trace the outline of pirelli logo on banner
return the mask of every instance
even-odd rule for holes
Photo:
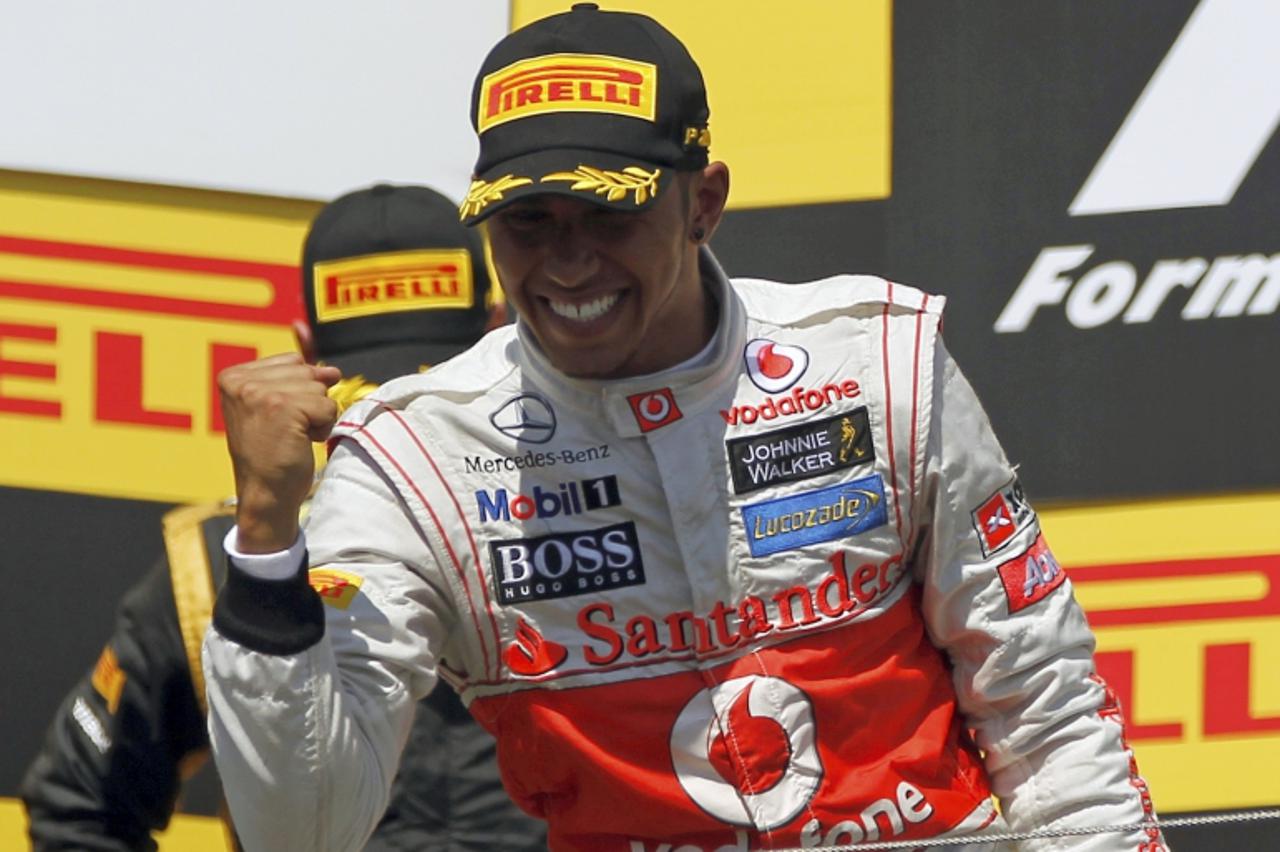
[[[655,121],[657,70],[653,64],[604,55],[566,53],[543,56],[516,62],[484,77],[478,102],[477,129],[481,133],[506,122],[535,115],[564,112],[602,112]]]
[[[232,492],[216,378],[224,367],[295,348],[288,322],[301,315],[298,267],[222,256],[153,251],[63,239],[38,239],[7,235],[0,226],[0,452],[0,485],[178,502],[214,499]],[[182,211],[136,204],[149,218],[136,240],[162,232],[164,220]],[[80,215],[91,219],[99,201],[75,199],[76,211],[65,220],[66,230],[74,233]],[[0,192],[0,213],[26,210],[34,201],[10,205]],[[297,243],[288,240],[279,253],[296,255]],[[273,223],[266,237],[279,240],[280,223]],[[236,227],[252,227],[253,217],[240,217]]]
[[[324,323],[364,316],[406,311],[472,307],[474,303],[474,283],[470,255],[465,249],[443,249],[395,252],[314,263],[313,271],[314,292],[318,322]]]
[[[1157,802],[1165,811],[1215,810],[1280,802],[1280,780],[1272,769],[1280,760],[1280,680],[1270,675],[1280,664],[1280,530],[1273,520],[1280,515],[1280,493],[1107,505],[1040,512],[1042,527],[1097,635],[1096,669],[1119,698],[1125,713],[1127,735]]]

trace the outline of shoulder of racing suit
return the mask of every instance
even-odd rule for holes
[[[926,293],[911,286],[868,275],[837,275],[822,279],[793,284],[750,278],[734,278],[732,284],[742,301],[749,319],[780,326],[797,325],[837,313],[871,316],[887,307],[940,315],[945,305],[945,297]]]
[[[385,383],[375,391],[344,411],[334,431],[334,438],[345,435],[376,418],[381,411],[406,409],[415,399],[429,395],[442,395],[461,401],[484,395],[508,379],[518,365],[513,350],[517,345],[515,326],[505,326],[491,332],[465,352],[424,372],[400,377]]]

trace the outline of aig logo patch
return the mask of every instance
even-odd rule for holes
[[[463,249],[392,252],[314,263],[313,286],[318,323],[325,323],[365,316],[405,311],[472,307],[474,298],[474,286],[469,252]]]
[[[545,600],[641,584],[646,580],[636,530],[631,521],[605,527],[529,538],[490,541],[489,546],[494,586],[498,602],[503,605],[528,601]]]
[[[1009,612],[1014,613],[1040,601],[1065,581],[1066,574],[1050,551],[1042,535],[1038,535],[1028,551],[1001,565],[998,570],[1007,595]]]
[[[535,115],[563,112],[603,112],[655,121],[657,70],[653,64],[604,55],[565,53],[548,55],[518,61],[484,77],[477,105],[477,131],[481,133],[506,122]]]
[[[807,479],[874,460],[874,449],[870,434],[867,408],[862,406],[852,412],[755,435],[732,439],[726,442],[735,493],[742,494],[775,484]]]
[[[984,556],[989,556],[1004,546],[1013,536],[1031,523],[1035,517],[1034,511],[1027,500],[1019,481],[1015,477],[971,513],[974,527],[978,534],[980,546]]]
[[[742,512],[750,553],[757,557],[851,536],[887,524],[883,479],[877,474],[846,483],[790,496],[743,506]]]

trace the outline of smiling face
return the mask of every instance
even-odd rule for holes
[[[493,260],[507,297],[553,364],[567,375],[592,378],[618,378],[655,372],[694,356],[710,337],[714,311],[701,285],[697,261],[698,241],[690,237],[699,228],[707,238],[718,222],[727,191],[727,169],[716,163],[702,172],[683,175],[656,202],[642,212],[622,212],[561,195],[539,195],[515,201],[487,220]]]

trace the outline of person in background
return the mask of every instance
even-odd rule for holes
[[[235,502],[176,507],[163,518],[164,555],[121,601],[114,630],[95,665],[65,698],[21,787],[34,850],[155,850],[152,833],[167,826],[185,779],[208,757],[206,698],[198,652],[225,569],[221,540],[234,524]],[[348,377],[329,391],[341,409],[371,393],[381,382],[446,360],[478,340],[488,328],[505,323],[505,304],[490,277],[478,236],[458,224],[455,203],[427,187],[378,185],[344,195],[324,207],[313,220],[303,248],[302,281],[307,320],[293,324],[298,346],[307,359],[340,366]],[[442,684],[418,704],[404,762],[385,815],[366,849],[447,852],[500,849],[544,850],[544,825],[517,810],[500,785],[492,737],[473,721],[452,689]],[[311,578],[321,600],[340,610],[347,602],[342,578],[319,573]]]

